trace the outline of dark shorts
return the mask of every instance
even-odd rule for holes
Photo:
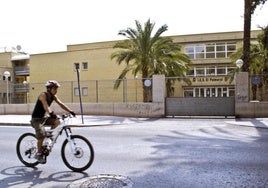
[[[54,124],[56,120],[56,119],[50,117],[47,117],[43,118],[32,118],[31,123],[32,127],[34,128],[36,133],[36,137],[37,139],[42,138],[44,138],[46,134],[45,131],[45,125],[54,125]]]

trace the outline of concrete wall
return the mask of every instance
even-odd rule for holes
[[[250,101],[249,100],[249,90],[250,92],[249,83],[249,77],[247,72],[238,72],[236,75],[236,88],[235,107],[235,116],[239,118],[255,118],[268,117],[268,102]]]
[[[118,116],[141,117],[163,117],[165,114],[165,77],[162,75],[153,75],[153,101],[152,103],[82,103],[83,111],[83,115],[105,115]],[[0,114],[31,114],[33,110],[35,104],[0,104]],[[65,104],[78,114],[81,114],[80,105],[79,103],[67,103]],[[55,112],[57,114],[61,114],[65,112],[54,102],[51,107]]]
[[[153,78],[153,103],[83,103],[83,109],[84,115],[105,115],[118,116],[141,117],[165,117],[165,77],[162,75],[154,75]],[[236,84],[235,111],[235,116],[238,117],[256,118],[261,117],[268,117],[268,102],[264,102],[248,101],[249,96],[248,95],[248,78],[247,74],[243,73],[238,73],[237,78]],[[0,104],[0,114],[31,114],[33,110],[35,104]],[[69,103],[68,106],[72,109],[78,114],[80,114],[80,103]],[[57,104],[53,103],[54,104],[50,107],[58,114],[64,113]],[[189,106],[193,99],[189,99],[188,104],[185,104],[185,108],[181,109],[185,111]],[[224,111],[224,113],[232,112],[232,108],[230,111]],[[191,107],[196,109],[196,104]],[[207,111],[207,108],[205,108],[201,111]],[[218,115],[217,113],[212,115]],[[207,103],[205,106],[208,107]]]
[[[253,102],[236,103],[236,117],[239,118],[261,118],[268,117],[268,102],[261,102],[251,101]]]
[[[83,104],[83,109],[84,115],[102,115],[117,116],[140,117],[163,117],[164,115],[163,111],[164,113],[163,104],[161,103],[85,103],[87,104]],[[8,104],[10,105],[3,104],[5,105],[0,105],[0,115],[11,114],[28,115],[32,113],[34,106],[34,104]],[[67,104],[68,106],[78,114],[80,114],[80,104],[78,103],[73,103],[71,104]],[[59,115],[65,112],[56,104],[54,104],[50,107],[55,111],[55,113]]]

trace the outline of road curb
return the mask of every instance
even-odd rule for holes
[[[28,123],[8,123],[2,122],[1,121],[0,126],[32,126]]]

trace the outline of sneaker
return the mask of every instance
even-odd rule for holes
[[[46,163],[46,159],[45,158],[41,153],[37,153],[35,158],[36,158],[39,163],[41,164],[45,164]]]

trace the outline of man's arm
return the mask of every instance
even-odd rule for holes
[[[68,112],[72,112],[72,110],[67,106],[55,95],[54,98],[55,102],[64,110]]]

